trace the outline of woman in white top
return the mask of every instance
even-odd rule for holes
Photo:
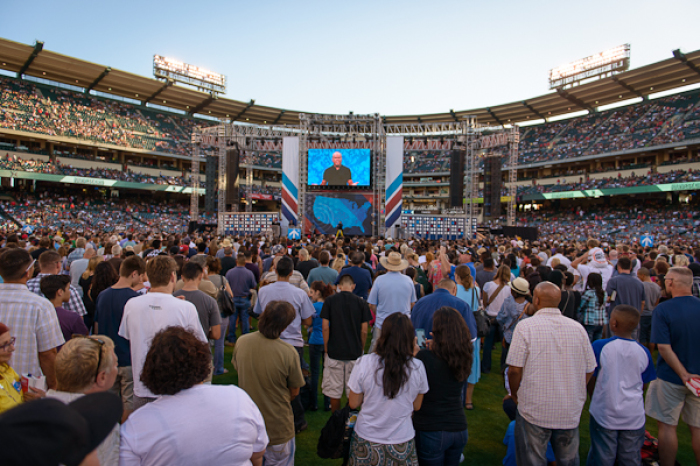
[[[348,383],[350,408],[355,409],[362,405],[351,440],[349,466],[377,465],[394,466],[402,465],[417,466],[418,462],[414,441],[415,433],[412,422],[413,411],[420,409],[424,394],[428,392],[427,374],[423,363],[414,357],[419,351],[413,326],[409,318],[401,313],[394,313],[384,320],[375,352],[361,357],[354,367]],[[380,463],[374,462],[377,458],[381,458]]]
[[[233,385],[211,385],[202,383],[209,375],[211,364],[211,353],[208,343],[202,341],[191,331],[179,326],[171,326],[157,333],[153,339],[141,373],[141,380],[147,388],[159,398],[134,411],[121,428],[120,466],[136,466],[245,465],[261,466],[269,440],[260,410],[245,391]]]
[[[482,365],[482,373],[490,373],[492,364],[491,361],[491,353],[495,342],[501,341],[502,337],[496,317],[502,306],[504,301],[510,294],[510,288],[507,286],[510,281],[511,272],[509,266],[501,265],[497,270],[494,280],[486,283],[483,289],[483,301],[486,312],[491,322],[490,333],[485,337],[483,349]]]

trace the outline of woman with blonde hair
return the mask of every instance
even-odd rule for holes
[[[342,271],[341,270],[345,265],[345,255],[341,253],[338,253],[336,258],[333,263],[332,268],[338,272]]]

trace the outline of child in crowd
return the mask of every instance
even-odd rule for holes
[[[612,311],[610,317],[610,328],[615,337],[594,341],[592,345],[598,365],[589,383],[589,392],[591,396],[590,413],[590,428],[591,444],[587,464],[591,466],[612,466],[616,464],[641,464],[641,449],[644,441],[646,420],[644,407],[643,390],[649,382],[655,379],[656,375],[651,355],[648,349],[632,338],[632,333],[639,326],[640,314],[636,308],[628,305],[618,305]]]
[[[320,369],[323,363],[325,353],[322,326],[323,320],[321,317],[321,312],[325,299],[334,293],[334,286],[326,284],[321,280],[311,283],[309,294],[316,312],[313,318],[312,325],[309,329],[309,349],[311,380],[311,401],[309,411],[317,411],[318,385],[320,373]],[[330,398],[324,395],[324,411],[330,411]]]
[[[74,334],[88,335],[88,330],[81,316],[75,312],[64,309],[62,305],[70,300],[70,288],[71,280],[69,275],[49,275],[42,278],[40,284],[40,288],[43,295],[54,305],[63,336],[65,341],[69,341]],[[58,347],[60,351],[62,345]]]

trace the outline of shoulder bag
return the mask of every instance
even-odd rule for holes
[[[220,311],[223,317],[229,317],[235,313],[235,306],[233,296],[226,290],[225,285],[224,278],[219,275],[221,280],[218,288],[217,299],[217,303]]]
[[[479,306],[475,310],[474,302],[474,298],[478,293],[478,288],[474,286],[472,294],[472,301],[471,306],[475,320],[477,331],[476,338],[482,338],[487,336],[490,332],[491,322],[479,300]]]

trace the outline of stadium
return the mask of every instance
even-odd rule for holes
[[[98,361],[86,396],[100,390],[103,352],[117,366],[120,339],[134,357],[137,328],[152,330],[140,361],[143,383],[134,371],[130,402],[112,379],[126,412],[111,437],[113,456],[95,449],[103,464],[176,464],[148,456],[162,447],[153,439],[152,451],[136,451],[136,442],[155,422],[143,415],[195,389],[196,384],[157,391],[159,371],[147,363],[172,329],[186,324],[169,315],[132,324],[131,338],[125,338],[127,301],[122,301],[116,326],[107,332],[101,320],[111,308],[99,294],[129,288],[131,302],[163,293],[193,304],[180,310],[177,299],[161,305],[185,316],[197,314],[205,333],[187,330],[169,343],[168,351],[177,351],[176,340],[209,345],[206,388],[241,387],[261,422],[270,410],[254,395],[270,387],[249,385],[256,366],[241,360],[248,344],[269,325],[261,315],[287,299],[296,312],[276,336],[299,351],[303,387],[284,385],[290,397],[278,411],[293,413],[290,456],[278,464],[342,464],[320,454],[330,411],[355,404],[357,380],[340,368],[340,398],[330,395],[330,363],[356,363],[369,373],[367,360],[391,343],[379,325],[401,312],[424,338],[440,326],[430,313],[429,325],[419,326],[418,311],[442,293],[467,304],[467,322],[469,368],[455,395],[464,427],[425,431],[464,431],[465,439],[452,458],[430,463],[421,450],[421,404],[414,401],[403,421],[416,436],[394,442],[365,439],[344,420],[346,456],[360,466],[359,444],[376,455],[399,455],[378,464],[539,464],[526,453],[526,427],[548,431],[558,464],[568,464],[555,436],[575,431],[575,459],[598,465],[593,452],[600,442],[600,403],[588,382],[593,370],[582,371],[585,383],[566,392],[564,404],[580,405],[575,427],[540,427],[514,411],[528,414],[525,390],[532,390],[532,362],[516,359],[525,322],[534,327],[535,311],[559,307],[559,318],[577,321],[575,328],[557,330],[572,341],[582,333],[587,353],[566,359],[576,344],[554,352],[551,364],[598,362],[592,385],[624,383],[625,369],[617,382],[600,374],[605,347],[595,341],[631,341],[659,382],[680,386],[688,400],[680,419],[661,418],[644,375],[625,391],[644,426],[616,429],[637,434],[633,464],[700,464],[700,407],[690,395],[700,359],[669,358],[682,339],[686,353],[693,354],[700,299],[700,246],[700,51],[670,50],[664,59],[632,69],[629,43],[548,71],[551,92],[483,107],[424,114],[325,114],[310,108],[293,110],[226,98],[227,76],[154,54],[152,77],[67,55],[45,42],[23,43],[0,37],[0,277],[0,295],[10,296],[18,282],[47,301],[58,342],[57,369],[47,370],[41,352],[33,370],[47,379],[39,398],[66,390],[60,379],[79,340],[63,331],[61,312],[78,311],[87,337],[99,341]],[[331,359],[328,323],[334,298],[354,294],[363,305],[360,357]],[[9,351],[22,354],[16,304],[0,297],[0,370],[32,382],[29,363]],[[274,428],[267,417],[243,464],[277,464],[271,450]],[[694,300],[664,336],[652,328],[681,298]],[[375,295],[382,287],[399,296],[395,274],[408,281],[409,302],[383,304]],[[70,276],[70,300],[50,299],[47,276]],[[13,426],[2,411],[15,404],[25,408],[44,402],[29,392],[22,402],[5,405],[0,392],[0,432]],[[438,369],[420,358],[435,349],[415,346],[427,385]],[[190,440],[194,460],[184,448],[177,464],[201,464],[206,455]],[[195,404],[172,404],[167,415],[195,416]],[[217,318],[203,318],[198,294],[208,294]],[[422,391],[418,397],[439,413],[443,403]],[[399,390],[388,398],[385,386],[383,403],[398,410]],[[310,277],[323,268],[336,270],[331,280]],[[611,326],[636,318],[629,334]],[[178,267],[158,285],[159,268]],[[680,288],[689,268],[692,292]],[[359,404],[370,404],[370,391],[360,393]],[[600,275],[605,284],[594,288],[590,275]],[[222,456],[207,456],[207,464],[223,464]],[[659,286],[656,300],[642,283]],[[187,430],[168,427],[167,434],[179,437]],[[343,275],[352,276],[352,288],[344,289]],[[641,283],[620,285],[622,275]],[[361,291],[365,270],[369,279],[364,296]],[[642,285],[641,300],[629,298]],[[587,316],[598,306],[595,325]],[[48,273],[52,259],[62,266]],[[84,260],[79,274],[70,266]],[[470,306],[461,293],[477,298]],[[402,458],[403,447],[417,450]],[[407,312],[385,309],[407,305]]]

